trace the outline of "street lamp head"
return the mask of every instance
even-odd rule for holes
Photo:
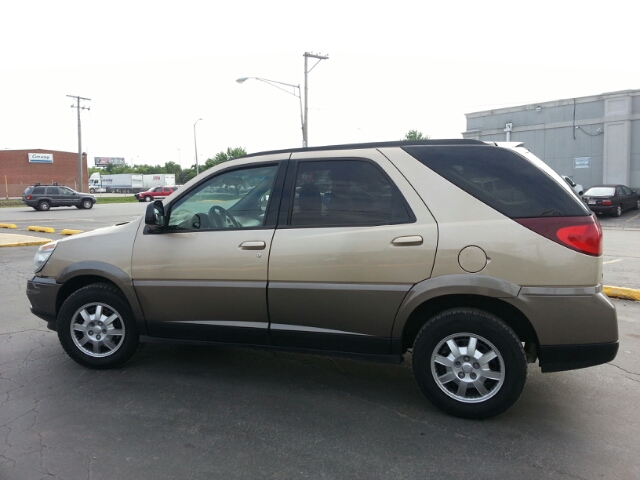
[[[239,78],[235,81],[240,84],[241,84],[245,82],[245,81],[249,79],[249,77],[242,77],[244,78]]]

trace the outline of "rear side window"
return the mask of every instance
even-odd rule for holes
[[[553,216],[585,216],[591,214],[577,196],[566,191],[543,171],[519,154],[505,148],[486,146],[458,146],[452,147],[408,146],[403,149],[423,164],[455,185],[499,212],[511,218],[527,218]]]
[[[302,161],[298,165],[292,214],[290,223],[294,226],[356,226],[408,223],[415,220],[399,191],[376,166],[366,161],[358,160],[324,160],[322,161]]]
[[[46,189],[47,195],[58,195],[60,194],[59,189],[58,187],[47,187],[47,191]]]

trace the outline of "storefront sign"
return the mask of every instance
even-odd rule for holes
[[[586,168],[590,168],[590,164],[591,158],[589,157],[578,157],[574,158],[574,169]]]
[[[32,153],[28,153],[29,162],[32,163],[53,163],[53,154]]]

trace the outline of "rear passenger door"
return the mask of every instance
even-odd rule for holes
[[[413,284],[430,277],[437,243],[437,229],[435,221],[422,201],[395,167],[378,152],[368,150],[365,157],[356,151],[334,152],[294,152],[288,171],[277,229],[273,240],[269,266],[268,297],[271,339],[276,345],[375,354],[391,353],[391,330],[397,309]]]
[[[46,196],[51,199],[51,206],[56,207],[64,205],[60,194],[59,187],[55,186],[47,186],[46,189]]]

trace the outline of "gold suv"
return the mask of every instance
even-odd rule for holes
[[[452,415],[480,419],[501,413],[514,404],[524,388],[528,363],[538,362],[543,373],[581,368],[612,361],[619,347],[615,307],[602,292],[602,233],[598,221],[563,179],[521,145],[487,143],[470,140],[439,140],[334,146],[266,152],[229,161],[202,173],[163,201],[150,202],[145,216],[135,221],[74,236],[41,247],[35,258],[35,275],[27,284],[32,313],[46,320],[71,358],[89,368],[118,368],[134,355],[139,342],[164,340],[235,345],[347,356],[400,363],[409,351],[417,383],[431,402]]]

